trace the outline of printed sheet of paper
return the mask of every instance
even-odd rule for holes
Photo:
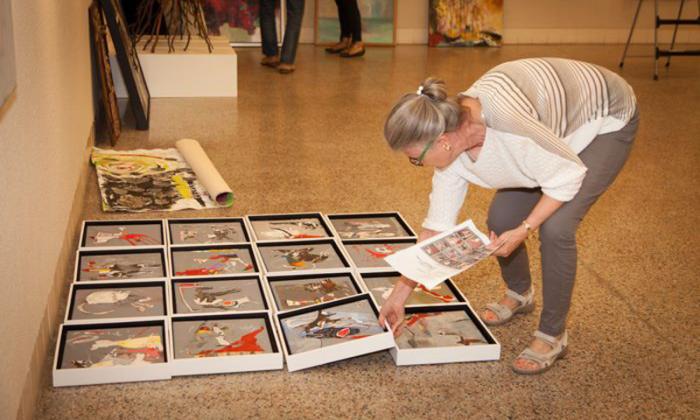
[[[432,289],[447,278],[457,275],[489,256],[494,250],[488,248],[490,241],[486,235],[479,231],[470,219],[449,231],[444,232],[434,237],[387,257],[385,261],[404,276],[425,286]]]

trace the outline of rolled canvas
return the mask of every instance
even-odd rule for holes
[[[232,190],[215,167],[199,143],[199,142],[193,139],[181,139],[176,142],[176,147],[195,173],[198,179],[212,198],[221,206],[230,207],[233,203],[233,194]]]

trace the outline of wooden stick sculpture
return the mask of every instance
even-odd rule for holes
[[[168,31],[167,40],[168,52],[175,52],[175,40],[179,34],[181,41],[186,34],[187,40],[183,50],[188,49],[193,35],[201,37],[206,42],[209,52],[213,52],[213,45],[209,37],[204,15],[203,6],[204,0],[143,0],[137,9],[137,19],[134,25],[134,44],[138,43],[144,36],[148,37],[142,49],[146,50],[151,44],[151,52],[154,52],[159,41],[161,26],[165,23]]]

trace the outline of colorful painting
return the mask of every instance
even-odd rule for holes
[[[262,310],[266,309],[259,283],[258,278],[245,278],[241,279],[182,281],[173,281],[173,290],[175,298],[175,313],[182,314]]]
[[[81,252],[79,258],[78,276],[77,281],[125,280],[132,279],[162,278],[166,276],[165,268],[163,265],[163,254],[159,252],[112,253],[108,254],[85,253]]]
[[[16,71],[13,30],[11,4],[12,0],[0,0],[0,111],[16,87]]]
[[[360,12],[362,24],[362,37],[365,44],[384,45],[395,45],[396,17],[397,0],[358,0],[358,7]],[[340,37],[340,28],[337,7],[334,0],[316,0],[316,44],[324,44],[337,43]]]
[[[427,289],[424,285],[418,284],[407,300],[405,305],[432,305],[450,303],[460,301],[445,281],[432,289]],[[376,276],[369,277],[364,275],[362,279],[370,291],[378,305],[382,306],[389,297],[396,283],[401,276],[397,274],[398,275]]]
[[[281,319],[282,330],[285,336],[290,354],[296,354],[320,348],[326,347],[383,333],[384,329],[379,325],[377,317],[368,300],[355,301],[320,310],[315,310]]]
[[[122,224],[100,223],[93,223],[86,223],[82,246],[90,248],[111,247],[133,247],[156,246],[163,245],[162,230],[162,226],[160,222],[156,223],[126,223]]]
[[[94,148],[91,160],[96,168],[102,200],[102,210],[108,212],[120,211],[129,212],[162,211],[172,211],[184,209],[199,209],[220,207],[210,197],[202,185],[198,181],[194,172],[176,149],[164,149],[119,151]]]
[[[253,230],[258,241],[277,240],[290,240],[328,237],[327,231],[320,217],[300,217],[278,218],[267,218],[251,217],[250,221]]]
[[[165,344],[162,326],[156,325],[152,326],[126,327],[115,327],[69,330],[64,333],[65,339],[59,364],[59,369],[90,368],[100,368],[122,366],[138,366],[165,362],[164,350]]]
[[[350,239],[378,239],[404,237],[414,236],[412,233],[407,231],[397,217],[393,216],[331,216],[330,219],[333,226],[340,237],[345,240]]]
[[[223,275],[250,273],[255,272],[255,266],[253,262],[253,257],[250,249],[245,247],[232,247],[228,248],[184,250],[172,249],[172,256],[173,272],[175,276],[200,276]]]
[[[260,18],[260,0],[204,0],[204,7],[205,19],[210,35],[223,36],[228,38],[233,45],[260,45],[261,41]],[[284,21],[280,1],[277,0],[275,14],[278,40],[282,39]]]
[[[272,353],[273,349],[266,323],[264,318],[223,319],[194,320],[173,319],[173,349],[175,358],[197,358],[220,357]]]
[[[164,285],[159,285],[135,287],[131,286],[99,287],[75,287],[73,295],[73,302],[69,319],[74,320],[93,319],[162,316],[166,314],[164,299]]]
[[[169,224],[170,232],[170,240],[172,245],[196,245],[247,242],[247,239],[243,223],[239,220],[199,221],[189,220],[185,222],[170,220]]]
[[[327,302],[354,295],[359,293],[350,276],[348,275],[340,276],[318,276],[278,280],[273,278],[268,280],[269,284],[277,306],[280,311],[302,308],[308,306]]]
[[[409,313],[405,315],[405,327],[402,334],[396,340],[399,349],[442,347],[465,346],[487,344],[489,343],[463,309],[455,311],[431,312],[423,312]]]
[[[355,266],[360,269],[373,268],[383,268],[391,266],[383,259],[403,249],[413,246],[415,242],[375,242],[371,243],[363,243],[343,244]]]
[[[330,242],[320,244],[281,245],[271,246],[258,246],[263,261],[268,272],[277,272],[307,270],[322,269],[334,269],[346,267],[346,265]]]
[[[429,46],[500,46],[502,42],[503,24],[503,0],[429,0]]]

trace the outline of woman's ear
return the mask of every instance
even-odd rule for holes
[[[454,147],[452,143],[453,141],[447,133],[444,133],[438,137],[437,142],[439,147],[446,151],[451,151],[453,147]]]

